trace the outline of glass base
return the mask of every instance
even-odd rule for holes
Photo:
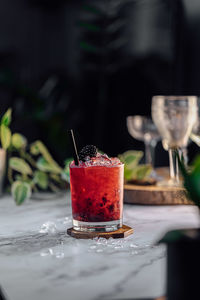
[[[164,187],[183,187],[182,181],[177,181],[169,179],[170,180],[162,180],[158,182],[157,181],[157,186]]]
[[[115,231],[122,227],[122,219],[118,220],[111,221],[107,222],[84,222],[73,219],[73,229],[78,231],[91,232],[110,232]]]

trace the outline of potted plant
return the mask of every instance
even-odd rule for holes
[[[200,268],[200,228],[188,229],[174,230],[167,233],[160,242],[167,243],[167,300],[183,300],[200,299],[199,279],[198,275]],[[180,168],[184,182],[184,186],[187,192],[188,196],[198,208],[199,213],[200,211],[200,156],[197,157],[188,171],[185,166],[177,154]]]
[[[18,133],[11,133],[9,126],[11,122],[11,109],[9,108],[0,121],[0,139],[2,148],[0,148],[0,192],[2,192],[3,180],[6,173],[6,156],[8,162],[7,173],[7,177],[10,184],[8,188],[11,192],[14,199],[17,205],[21,204],[32,195],[33,192],[46,191],[58,192],[66,188],[68,182],[69,184],[69,164],[72,159],[70,158],[65,161],[65,166],[63,167],[59,166],[57,162],[53,158],[45,145],[39,140],[36,141],[29,145],[26,138],[22,135]]]

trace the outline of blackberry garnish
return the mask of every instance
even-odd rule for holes
[[[88,145],[84,147],[83,147],[81,151],[79,153],[79,160],[84,161],[82,162],[86,161],[86,157],[91,157],[89,158],[96,157],[97,155],[97,148],[93,145]]]

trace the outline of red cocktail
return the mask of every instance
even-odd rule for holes
[[[81,161],[78,166],[72,162],[70,166],[70,180],[72,204],[73,224],[74,229],[86,231],[113,231],[122,226],[123,198],[123,188],[124,166],[118,158],[109,158],[105,155],[97,154],[97,156],[90,158],[84,162]]]

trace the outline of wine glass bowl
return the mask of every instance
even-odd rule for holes
[[[136,115],[134,116],[128,116],[127,119],[127,123],[128,131],[132,137],[136,139],[141,141],[150,140],[154,140],[158,141],[160,139],[160,135],[155,125],[150,118],[144,116]]]
[[[145,162],[154,166],[154,153],[155,147],[157,143],[160,139],[160,135],[156,127],[151,118],[146,117],[146,116],[135,115],[133,116],[128,116],[127,119],[127,126],[129,134],[134,138],[145,143]]]
[[[152,99],[152,117],[155,124],[161,136],[164,149],[169,150],[170,170],[170,175],[171,179],[168,184],[173,185],[179,185],[178,166],[176,159],[175,150],[179,150],[187,146],[188,140],[193,127],[197,120],[197,96],[154,96]]]

